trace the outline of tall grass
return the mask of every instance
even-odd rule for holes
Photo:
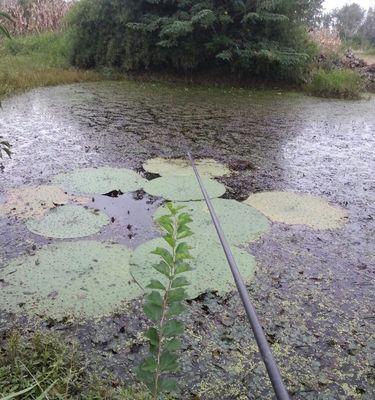
[[[50,399],[71,400],[83,399],[88,400],[147,400],[151,397],[140,387],[126,387],[116,380],[116,385],[112,385],[112,379],[104,379],[90,372],[84,354],[80,351],[78,343],[67,344],[58,334],[37,332],[29,336],[23,332],[22,336],[16,332],[10,332],[0,339],[0,399],[13,395],[16,400]]]
[[[16,37],[9,40],[4,40],[0,45],[0,98],[15,92],[28,90],[35,87],[63,84],[78,82],[98,80],[101,77],[96,73],[92,71],[85,71],[73,68],[69,66],[69,44],[67,38],[63,34],[59,33],[46,32],[41,34],[22,37]]]
[[[335,69],[337,70],[320,70],[316,72],[307,88],[310,93],[317,96],[322,97],[350,99],[357,99],[361,97],[361,94],[364,89],[364,83],[362,77],[355,71],[347,69],[341,70]]]

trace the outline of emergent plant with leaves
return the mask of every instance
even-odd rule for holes
[[[184,323],[175,318],[185,310],[183,303],[187,296],[185,288],[189,283],[183,274],[191,269],[187,261],[192,258],[189,251],[191,248],[183,239],[193,234],[188,225],[192,220],[188,213],[180,212],[182,207],[176,207],[167,202],[167,207],[170,213],[161,217],[157,221],[165,232],[164,239],[168,248],[158,247],[151,253],[160,256],[160,262],[152,266],[160,275],[160,280],[152,279],[147,287],[152,290],[147,296],[144,306],[144,312],[153,324],[144,335],[149,340],[150,354],[139,366],[137,372],[138,376],[148,387],[152,393],[153,399],[157,399],[160,393],[177,391],[177,385],[176,381],[165,375],[178,371],[179,367],[177,351],[182,347],[179,337],[184,331]]]

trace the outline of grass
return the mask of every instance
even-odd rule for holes
[[[76,69],[69,66],[69,43],[67,37],[60,33],[42,33],[44,34],[22,37],[16,37],[9,40],[7,39],[0,43],[0,98],[16,92],[25,91],[37,87],[48,86],[88,81],[95,81],[100,79],[100,75],[95,72]]]
[[[14,393],[29,390],[14,398],[23,400],[40,399],[50,399],[71,400],[75,399],[90,400],[147,400],[151,397],[140,387],[126,388],[116,382],[116,387],[112,384],[112,380],[100,378],[89,372],[84,357],[76,343],[67,344],[60,335],[38,332],[29,336],[21,335],[16,332],[11,332],[2,340],[0,348],[0,399]]]
[[[357,72],[348,69],[342,70],[335,69],[333,70],[318,70],[313,77],[311,83],[307,86],[307,90],[315,96],[333,98],[352,99],[359,99],[364,88],[364,83],[362,77]]]

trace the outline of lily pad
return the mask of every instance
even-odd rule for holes
[[[23,219],[38,217],[42,216],[48,211],[56,206],[66,204],[71,201],[78,203],[86,203],[88,199],[68,195],[59,186],[45,185],[40,185],[38,186],[22,186],[10,189],[7,193],[5,203],[0,204],[0,215],[13,215]]]
[[[306,225],[315,229],[332,229],[341,227],[344,223],[347,216],[346,211],[339,207],[330,205],[325,199],[309,195],[290,192],[263,192],[251,195],[244,203],[257,209],[269,218],[274,221],[290,224],[295,224]]]
[[[32,219],[27,221],[26,224],[27,228],[32,232],[39,235],[51,238],[75,238],[88,236],[99,232],[102,227],[110,222],[107,215],[100,211],[87,208],[82,206],[72,205],[65,205],[51,210],[43,217],[40,219]]]
[[[266,217],[254,208],[246,205],[234,200],[222,199],[212,199],[212,203],[217,214],[224,232],[229,242],[233,244],[244,244],[258,240],[262,234],[269,230],[270,225]],[[193,202],[185,202],[181,204],[185,206],[184,211],[189,213],[194,221],[190,225],[195,237],[198,236],[204,240],[204,238],[210,238],[218,242],[217,234],[207,207],[205,201],[195,201]],[[168,214],[167,207],[163,206],[158,208],[154,216],[155,220],[164,214]]]
[[[119,190],[124,193],[134,191],[142,188],[146,180],[134,171],[129,169],[121,168],[101,167],[99,168],[88,168],[78,169],[71,172],[58,175],[53,179],[54,184],[63,186],[68,191],[73,193],[90,194],[105,194],[114,190]]]
[[[143,165],[143,167],[146,171],[163,176],[193,176],[194,172],[188,160],[186,159],[176,159],[178,158],[170,159],[158,157],[146,161]],[[230,172],[229,168],[213,159],[199,159],[194,161],[201,176],[209,177],[228,176]]]
[[[235,284],[228,264],[223,251],[221,247],[213,241],[207,240],[203,241],[193,237],[186,241],[193,246],[191,253],[194,258],[190,261],[190,265],[194,270],[184,274],[191,284],[187,288],[188,297],[192,299],[207,291],[216,291],[221,295],[235,289]],[[166,247],[166,242],[161,238],[156,238],[141,245],[136,248],[131,258],[131,272],[134,278],[141,287],[145,288],[151,279],[158,279],[166,284],[166,279],[151,266],[160,261],[159,257],[150,253],[157,247]],[[246,283],[250,283],[256,266],[256,262],[254,257],[245,251],[233,246],[232,250],[240,271]]]
[[[37,251],[35,255],[19,257],[2,269],[0,275],[3,282],[0,299],[0,308],[5,311],[20,314],[26,313],[58,318],[70,315],[78,317],[94,317],[110,313],[120,307],[124,301],[128,301],[140,295],[142,290],[134,283],[129,271],[130,250],[123,246],[105,244],[93,241],[79,241],[77,242],[63,242],[56,245],[49,245]]]
[[[144,190],[151,195],[162,197],[168,200],[177,201],[202,200],[203,196],[200,188],[195,176],[165,176],[148,181],[144,187]],[[210,197],[213,198],[222,196],[225,192],[225,186],[218,182],[212,179],[202,177],[203,183]]]

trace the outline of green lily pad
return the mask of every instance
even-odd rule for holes
[[[330,205],[325,199],[309,195],[290,192],[278,192],[265,192],[253,194],[243,202],[257,209],[269,218],[274,221],[290,224],[295,224],[306,225],[315,229],[333,229],[341,227],[345,222],[347,215],[346,211],[339,207]]]
[[[99,168],[90,168],[78,169],[71,172],[58,175],[53,179],[54,184],[62,186],[68,191],[73,193],[90,194],[104,194],[115,190],[119,190],[124,193],[134,191],[142,188],[146,180],[139,175],[135,171],[123,168],[101,167]]]
[[[266,217],[254,208],[253,208],[234,200],[220,199],[212,199],[212,203],[217,214],[224,232],[229,242],[233,244],[244,244],[258,240],[262,234],[269,230],[270,225]],[[181,204],[186,207],[182,210],[189,213],[194,221],[190,225],[195,237],[198,236],[204,240],[204,238],[209,238],[218,242],[217,234],[207,207],[205,201],[195,201],[193,202],[185,202]],[[167,207],[163,206],[158,208],[154,216],[155,220],[164,214],[168,214]]]
[[[76,242],[63,242],[56,245],[48,245],[39,250],[32,256],[23,256],[15,259],[0,271],[0,275],[3,282],[1,289],[0,308],[5,311],[19,314],[26,313],[58,318],[69,315],[80,317],[93,317],[107,314],[119,308],[123,302],[139,296],[141,291],[130,275],[129,268],[130,250],[120,245],[112,245],[91,241],[78,241]]]
[[[146,161],[143,165],[143,167],[146,171],[163,176],[193,176],[194,172],[188,160],[186,159],[170,159],[158,157]],[[194,161],[201,176],[211,177],[226,176],[230,175],[230,171],[229,168],[213,159],[199,159]]]
[[[223,251],[221,247],[213,241],[207,240],[203,241],[193,236],[186,241],[193,247],[191,253],[194,258],[188,261],[194,270],[183,274],[191,284],[187,288],[188,297],[192,299],[207,291],[216,291],[221,295],[235,289],[235,284],[228,264]],[[166,278],[155,270],[152,265],[160,262],[159,257],[150,253],[157,247],[166,247],[166,242],[161,238],[156,238],[141,245],[136,248],[131,258],[131,272],[133,277],[141,287],[145,288],[151,279],[158,279],[166,284]],[[232,250],[240,271],[246,283],[250,283],[252,279],[256,264],[255,258],[250,254],[243,250],[233,246]]]
[[[75,238],[88,236],[99,232],[102,227],[110,222],[107,215],[100,211],[87,208],[82,206],[72,205],[60,206],[49,211],[45,216],[40,219],[32,219],[27,221],[26,224],[27,228],[32,232],[39,235],[51,238]]]
[[[39,217],[45,214],[49,210],[59,205],[67,204],[69,201],[81,204],[87,203],[89,199],[85,198],[68,195],[59,186],[45,185],[40,185],[38,186],[22,186],[15,188],[9,189],[6,194],[6,201],[2,204],[0,204],[0,215],[13,215],[19,218],[24,219]]]
[[[144,187],[144,190],[151,195],[162,197],[168,200],[177,201],[202,200],[204,198],[195,176],[165,176],[148,181]],[[203,183],[210,197],[210,198],[221,197],[225,192],[225,186],[218,182],[212,179],[202,177]]]

